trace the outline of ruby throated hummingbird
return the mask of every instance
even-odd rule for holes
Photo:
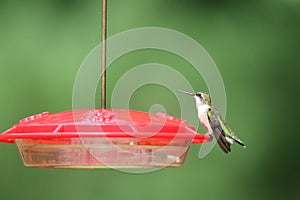
[[[186,94],[194,97],[196,102],[196,106],[198,111],[198,117],[202,126],[207,130],[209,135],[214,137],[217,141],[222,150],[226,153],[230,152],[231,151],[230,146],[234,142],[235,142],[244,147],[245,147],[244,143],[236,136],[235,135],[233,131],[229,128],[225,122],[217,109],[213,107],[211,103],[211,99],[209,94],[204,92],[190,93],[185,91],[179,90],[177,90],[178,92]]]

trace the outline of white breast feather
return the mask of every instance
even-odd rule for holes
[[[198,117],[200,121],[200,122],[209,133],[212,134],[212,130],[209,123],[207,115],[207,110],[208,112],[209,106],[207,105],[200,105],[202,106],[198,107]]]

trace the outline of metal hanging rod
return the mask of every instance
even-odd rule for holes
[[[106,108],[106,62],[107,54],[106,56],[107,50],[107,46],[106,42],[107,36],[107,0],[102,0],[102,46],[101,65],[101,108],[104,109]]]

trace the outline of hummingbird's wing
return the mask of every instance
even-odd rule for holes
[[[234,141],[236,142],[240,145],[244,147],[245,147],[245,145],[234,133],[226,124],[224,120],[221,116],[221,115],[218,111],[218,110],[213,107],[212,106],[208,112],[208,116],[209,122],[212,128],[212,130],[218,142],[218,143],[224,152],[226,153],[230,152],[230,146],[233,142]]]
[[[208,120],[212,129],[214,136],[218,143],[221,149],[226,153],[230,152],[231,150],[230,145],[232,144],[228,142],[226,138],[226,134],[223,128],[223,124],[222,126],[223,121],[224,120],[220,119],[220,115],[218,111],[212,107],[208,110],[207,114],[208,116]]]

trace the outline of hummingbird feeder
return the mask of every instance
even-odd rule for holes
[[[194,128],[185,121],[162,113],[152,114],[145,112],[131,110],[111,109],[106,109],[106,29],[106,11],[106,0],[103,0],[102,27],[102,40],[103,44],[102,55],[101,98],[101,109],[72,110],[53,114],[46,112],[25,118],[19,121],[19,123],[1,134],[0,135],[0,142],[13,143],[17,145],[21,157],[25,166],[31,167],[54,168],[109,168],[113,167],[120,168],[147,168],[170,167],[179,166],[183,164],[191,144],[198,144],[211,141],[208,135],[197,133]]]

